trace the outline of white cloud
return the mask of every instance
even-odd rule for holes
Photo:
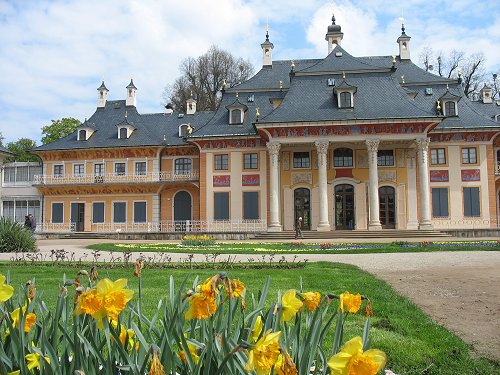
[[[397,53],[396,40],[400,33],[399,16],[405,14],[408,33],[411,37],[412,59],[417,62],[419,51],[426,45],[446,51],[458,49],[471,53],[481,51],[485,53],[489,70],[499,70],[500,56],[500,6],[497,1],[479,2],[468,0],[445,0],[439,3],[420,0],[406,0],[402,10],[400,1],[374,0],[343,0],[334,2],[322,0],[196,0],[180,2],[175,0],[85,0],[42,0],[27,2],[0,2],[0,70],[4,87],[0,92],[0,130],[9,142],[22,137],[40,139],[40,128],[54,119],[71,116],[82,120],[93,113],[101,79],[105,80],[111,100],[125,97],[125,87],[132,76],[138,89],[138,105],[141,112],[160,112],[163,87],[177,78],[179,64],[185,57],[201,55],[213,44],[251,61],[258,70],[261,63],[260,43],[264,40],[264,25],[269,21],[271,40],[275,45],[274,57],[292,59],[321,57],[326,55],[327,45],[324,38],[333,10],[344,34],[343,48],[355,55],[389,55]]]

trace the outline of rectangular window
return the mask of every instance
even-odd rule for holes
[[[63,177],[64,175],[64,165],[55,165],[53,166],[54,170],[54,177]]]
[[[104,174],[104,163],[98,163],[94,164],[94,176],[103,176]]]
[[[449,216],[448,198],[448,188],[432,188],[432,211],[433,217],[438,218],[443,218]]]
[[[480,217],[480,194],[479,187],[465,187],[463,189],[464,211],[464,217]]]
[[[126,221],[126,202],[113,202],[113,222],[116,223],[125,223]]]
[[[215,170],[228,170],[228,154],[217,154],[219,155],[215,155]]]
[[[214,220],[229,220],[229,192],[217,192],[215,193],[214,194]]]
[[[244,154],[244,169],[257,169],[258,167],[258,154],[254,153],[250,153],[252,154]]]
[[[134,223],[144,223],[147,221],[146,218],[146,202],[134,202]]]
[[[51,222],[54,223],[63,223],[63,212],[64,204],[62,203],[52,203],[52,213]]]
[[[136,162],[135,165],[135,175],[138,176],[145,176],[146,174],[146,162]]]
[[[477,162],[477,150],[474,146],[470,148],[462,148],[462,163],[465,164],[476,164]]]
[[[14,201],[4,201],[3,204],[3,217],[15,220],[14,209]]]
[[[446,164],[446,153],[444,148],[439,148],[435,149],[431,149],[431,164],[434,165],[441,165]]]
[[[11,183],[15,182],[15,167],[5,167],[4,170],[4,182],[8,182]]]
[[[34,176],[37,175],[41,175],[42,173],[42,167],[40,166],[30,166],[29,169],[29,180],[30,182],[34,181]]]
[[[84,171],[84,164],[74,164],[73,167],[73,175],[76,176],[83,176],[85,172]]]
[[[25,182],[29,181],[29,167],[27,166],[23,166],[21,167],[17,167],[16,174],[16,182]]]
[[[293,155],[293,168],[310,168],[310,157],[309,152],[294,152]]]
[[[104,202],[93,202],[93,204],[92,219],[93,223],[104,223]]]
[[[393,150],[379,150],[378,152],[377,165],[380,166],[393,166],[394,164],[394,155]]]
[[[115,166],[115,175],[118,176],[125,176],[126,164],[124,163],[115,163],[114,168]]]
[[[192,167],[192,160],[189,158],[177,158],[179,159],[175,159],[174,166],[174,171],[176,175],[187,175],[191,173]]]
[[[258,192],[243,192],[243,220],[255,220],[259,219],[259,209]]]
[[[28,211],[28,202],[25,200],[16,200],[15,203],[15,221],[19,222],[24,223],[25,217],[29,212]]]

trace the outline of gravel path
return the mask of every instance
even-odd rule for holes
[[[397,291],[411,299],[436,321],[461,336],[466,342],[470,343],[478,354],[500,361],[500,252],[484,251],[465,252],[397,253],[375,254],[299,254],[297,259],[306,259],[310,262],[327,261],[351,264],[369,272],[386,281]],[[92,260],[91,252],[83,248],[91,243],[116,242],[112,240],[40,240],[38,244],[42,255],[48,255],[54,249],[61,249],[78,254],[77,258],[87,253],[86,260]],[[256,258],[259,256],[238,254],[231,256],[238,260],[246,261],[250,257]],[[186,259],[186,254],[170,254],[172,261]],[[195,253],[193,261],[206,261],[205,255]],[[275,259],[283,257],[291,262],[295,255],[277,255]],[[101,252],[100,260],[109,259],[110,252]],[[0,260],[10,260],[12,254],[0,254]],[[140,253],[133,253],[133,261],[138,257]],[[155,253],[143,253],[147,258]],[[227,259],[228,255],[221,255],[219,259]]]

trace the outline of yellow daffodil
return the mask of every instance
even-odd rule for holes
[[[206,279],[205,282],[198,286],[198,292],[205,295],[209,297],[216,297],[218,293],[217,284],[216,286],[217,280],[217,274],[216,276]]]
[[[215,296],[211,295],[207,295],[202,293],[195,293],[190,296],[188,301],[190,306],[188,310],[185,315],[185,320],[196,319],[204,319],[208,318],[214,314],[217,308]]]
[[[275,365],[275,369],[274,374],[277,375],[298,375],[298,371],[295,364],[293,360],[289,354],[285,352],[279,355],[277,361]]]
[[[34,368],[40,369],[41,365],[40,364],[40,358],[41,358],[40,354],[36,353],[31,353],[26,355],[25,357],[27,366],[29,370],[31,370],[36,369]],[[50,364],[50,358],[46,356],[44,358],[46,362]]]
[[[245,366],[245,371],[250,372],[255,371],[257,375],[269,375],[271,369],[275,364],[280,354],[280,349],[279,340],[281,333],[280,331],[273,333],[269,329],[255,344],[249,353],[247,362]]]
[[[282,311],[281,322],[285,322],[289,321],[294,318],[299,310],[303,306],[303,302],[299,300],[296,296],[296,290],[289,290],[283,295],[281,301],[282,307]]]
[[[102,319],[106,317],[112,320],[118,320],[118,316],[132,298],[134,292],[125,288],[127,284],[127,279],[119,279],[114,282],[106,278],[97,283],[96,288],[87,291],[78,296],[77,301],[77,305],[74,312],[75,315],[79,315],[83,313],[90,315],[100,322],[97,324],[102,324]]]
[[[303,300],[304,303],[309,311],[315,311],[319,304],[321,300],[321,294],[318,292],[307,292],[305,293],[301,293],[300,296]]]
[[[256,342],[259,336],[263,329],[263,323],[261,315],[257,316],[255,323],[250,336],[250,342]]]
[[[24,332],[30,332],[32,327],[35,325],[36,321],[36,315],[33,313],[28,313],[25,315],[25,319]],[[18,328],[19,327],[20,319],[20,314],[21,310],[19,307],[10,313],[10,315],[12,319],[12,324],[14,328]],[[23,315],[26,311],[27,306],[25,305],[22,309],[22,310]]]
[[[127,346],[130,348],[134,347],[133,346],[134,340],[133,338],[135,334],[134,330],[130,329],[126,329],[126,327],[120,324],[119,340],[123,346]],[[118,326],[118,322],[116,321],[111,321],[110,323],[112,327],[116,330],[117,330]]]
[[[351,313],[357,313],[360,308],[361,304],[361,296],[359,293],[355,295],[348,292],[347,292],[340,294],[340,308],[344,313],[346,310]]]
[[[245,286],[241,281],[236,279],[233,279],[228,282],[226,289],[227,296],[229,297],[231,291],[231,297],[236,298],[242,297],[244,296]]]
[[[20,375],[20,370],[15,370],[15,371],[7,373],[7,375]]]
[[[362,348],[363,346],[361,337],[357,336],[349,341],[341,348],[340,352],[331,357],[328,363],[332,375],[375,375],[385,366],[386,360],[386,354],[380,350],[372,349],[363,352]]]
[[[195,364],[197,364],[200,358],[197,354],[197,348],[195,345],[188,342],[187,344],[191,357]],[[187,364],[188,363],[185,352],[184,350],[180,350],[179,355],[182,361],[183,362]]]
[[[8,300],[12,297],[14,290],[14,289],[11,285],[5,284],[6,277],[2,274],[0,274],[0,302],[4,302]]]
[[[149,369],[148,375],[166,375],[165,372],[164,368],[160,361],[158,357],[158,353],[155,351],[153,354],[153,358],[152,358],[150,370]]]

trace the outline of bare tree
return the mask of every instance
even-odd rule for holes
[[[437,56],[434,60],[434,53],[431,47],[425,47],[420,56],[419,61],[423,68],[427,71],[435,70],[436,74],[442,77],[449,78],[457,78],[460,74],[465,95],[471,98],[475,97],[479,91],[485,74],[484,67],[486,59],[482,53],[478,53],[468,56],[462,51],[452,50],[447,56],[441,51],[437,52]]]
[[[225,81],[228,88],[232,87],[248,79],[253,73],[253,67],[250,62],[234,56],[216,46],[211,46],[209,50],[204,54],[195,59],[191,57],[185,59],[180,65],[181,75],[173,84],[166,86],[163,94],[164,104],[171,103],[177,111],[186,112],[186,100],[192,95],[197,101],[197,109],[201,111],[211,110],[215,110],[220,102],[222,88]]]

